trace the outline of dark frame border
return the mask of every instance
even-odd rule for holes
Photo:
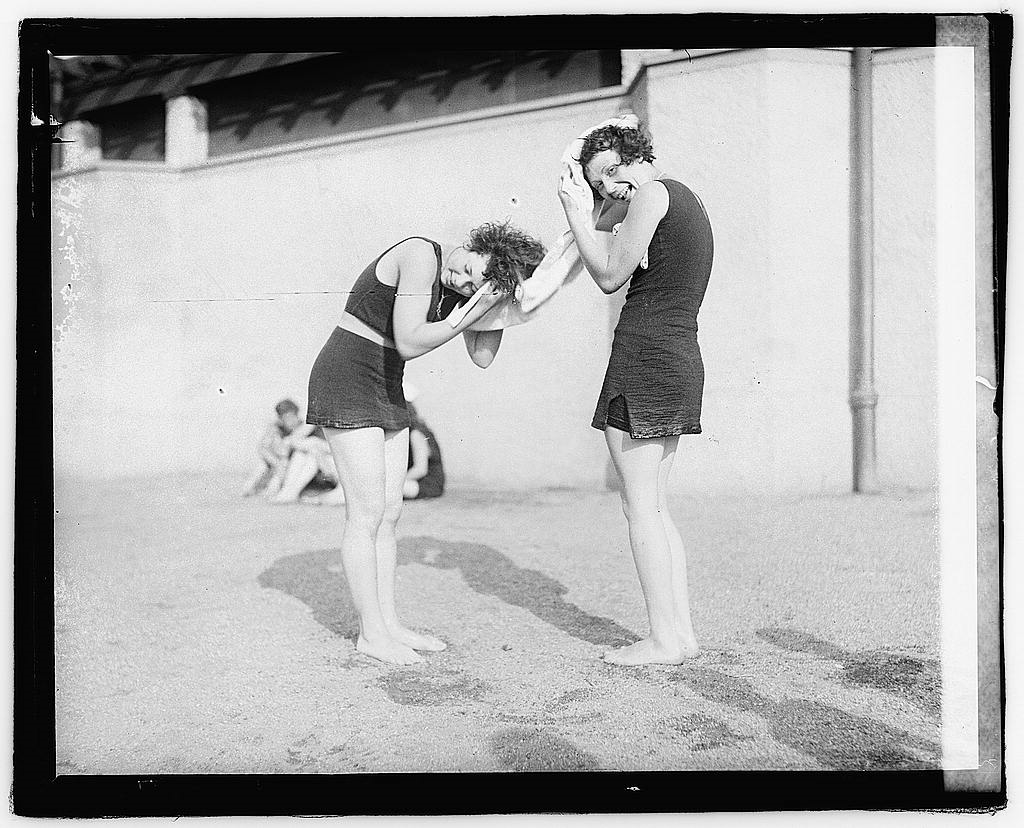
[[[34,19],[21,22],[19,37],[17,265],[17,378],[14,589],[14,773],[11,801],[14,813],[25,816],[140,816],[329,814],[664,813],[668,812],[859,809],[993,810],[1006,806],[1004,768],[999,791],[949,791],[941,771],[835,772],[731,772],[434,774],[135,776],[56,776],[54,727],[53,468],[16,462],[52,444],[52,373],[50,315],[50,162],[48,54],[117,54],[128,43],[137,54],[335,50],[347,42],[401,48],[407,42],[438,42],[468,35],[491,48],[534,48],[663,46],[666,34],[695,48],[742,47],[936,46],[936,16],[928,14],[802,15],[682,14],[674,15],[531,16],[477,18],[141,19]],[[1005,324],[1006,226],[1011,18],[1004,14],[983,15],[990,28],[993,165],[995,330],[997,374],[1001,381]],[[1002,470],[1000,441],[1000,562],[1002,551]],[[1000,667],[1002,705],[1005,709],[1005,678]],[[45,123],[31,126],[32,113]],[[1001,393],[994,406],[1001,415]]]

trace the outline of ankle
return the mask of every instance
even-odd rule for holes
[[[392,639],[392,635],[386,624],[382,623],[378,625],[368,626],[361,626],[359,633],[359,637],[369,642],[383,642]]]
[[[649,637],[649,639],[654,647],[661,651],[668,652],[673,652],[682,648],[682,645],[678,635],[674,634],[670,635],[656,635],[652,633]]]

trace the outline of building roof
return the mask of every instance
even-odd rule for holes
[[[78,55],[64,59],[54,58],[51,62],[51,75],[61,91],[55,97],[59,103],[60,115],[65,120],[74,118],[82,113],[150,96],[168,98],[183,94],[192,86],[261,71],[337,53],[333,52],[308,53],[188,54],[158,55]]]

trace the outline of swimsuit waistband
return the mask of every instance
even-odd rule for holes
[[[394,342],[389,338],[372,328],[364,322],[347,311],[343,312],[339,327],[377,344],[393,350],[397,350]]]

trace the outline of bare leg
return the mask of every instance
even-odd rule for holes
[[[268,499],[272,499],[277,496],[282,487],[287,469],[288,459],[279,457],[276,462],[272,467],[272,475],[263,493],[264,497]]]
[[[396,432],[386,432],[384,444],[386,471],[386,500],[383,520],[377,534],[376,542],[378,581],[381,608],[385,623],[392,638],[414,649],[430,651],[440,651],[446,649],[446,644],[434,636],[418,633],[408,629],[399,620],[395,604],[396,526],[402,510],[403,498],[403,486],[407,467],[409,434],[407,429]]]
[[[297,502],[302,491],[315,477],[319,467],[316,457],[310,452],[297,450],[293,453],[286,469],[283,482],[279,491],[272,502],[277,503],[292,503]]]
[[[670,547],[672,567],[672,587],[674,599],[674,619],[677,632],[685,654],[689,657],[696,655],[699,649],[691,620],[688,593],[686,552],[680,533],[671,516],[668,505],[667,493],[670,474],[678,442],[678,437],[665,438],[665,448],[659,471],[659,508]]]
[[[656,663],[680,664],[686,656],[676,628],[674,599],[672,585],[672,561],[669,541],[659,508],[659,471],[665,450],[665,438],[633,439],[626,433],[608,426],[604,431],[612,460],[623,484],[622,498],[629,529],[630,542],[649,618],[650,636],[640,641],[605,653],[604,659],[614,664],[633,665]]]
[[[242,496],[245,497],[253,496],[263,490],[272,474],[272,467],[266,461],[261,459],[259,466],[255,469],[247,481],[242,491]]]
[[[275,496],[281,488],[288,460],[287,456],[282,456],[269,445],[261,444],[259,451],[260,460],[266,465],[266,481],[261,487],[263,491],[263,496],[269,498]]]
[[[383,521],[385,509],[385,467],[384,432],[378,428],[340,429],[324,428],[347,498],[346,518],[342,546],[342,562],[347,581],[360,622],[357,650],[383,661],[398,664],[411,664],[424,660],[414,650],[392,637],[385,622],[379,596],[376,538]],[[393,578],[393,570],[384,576]]]

